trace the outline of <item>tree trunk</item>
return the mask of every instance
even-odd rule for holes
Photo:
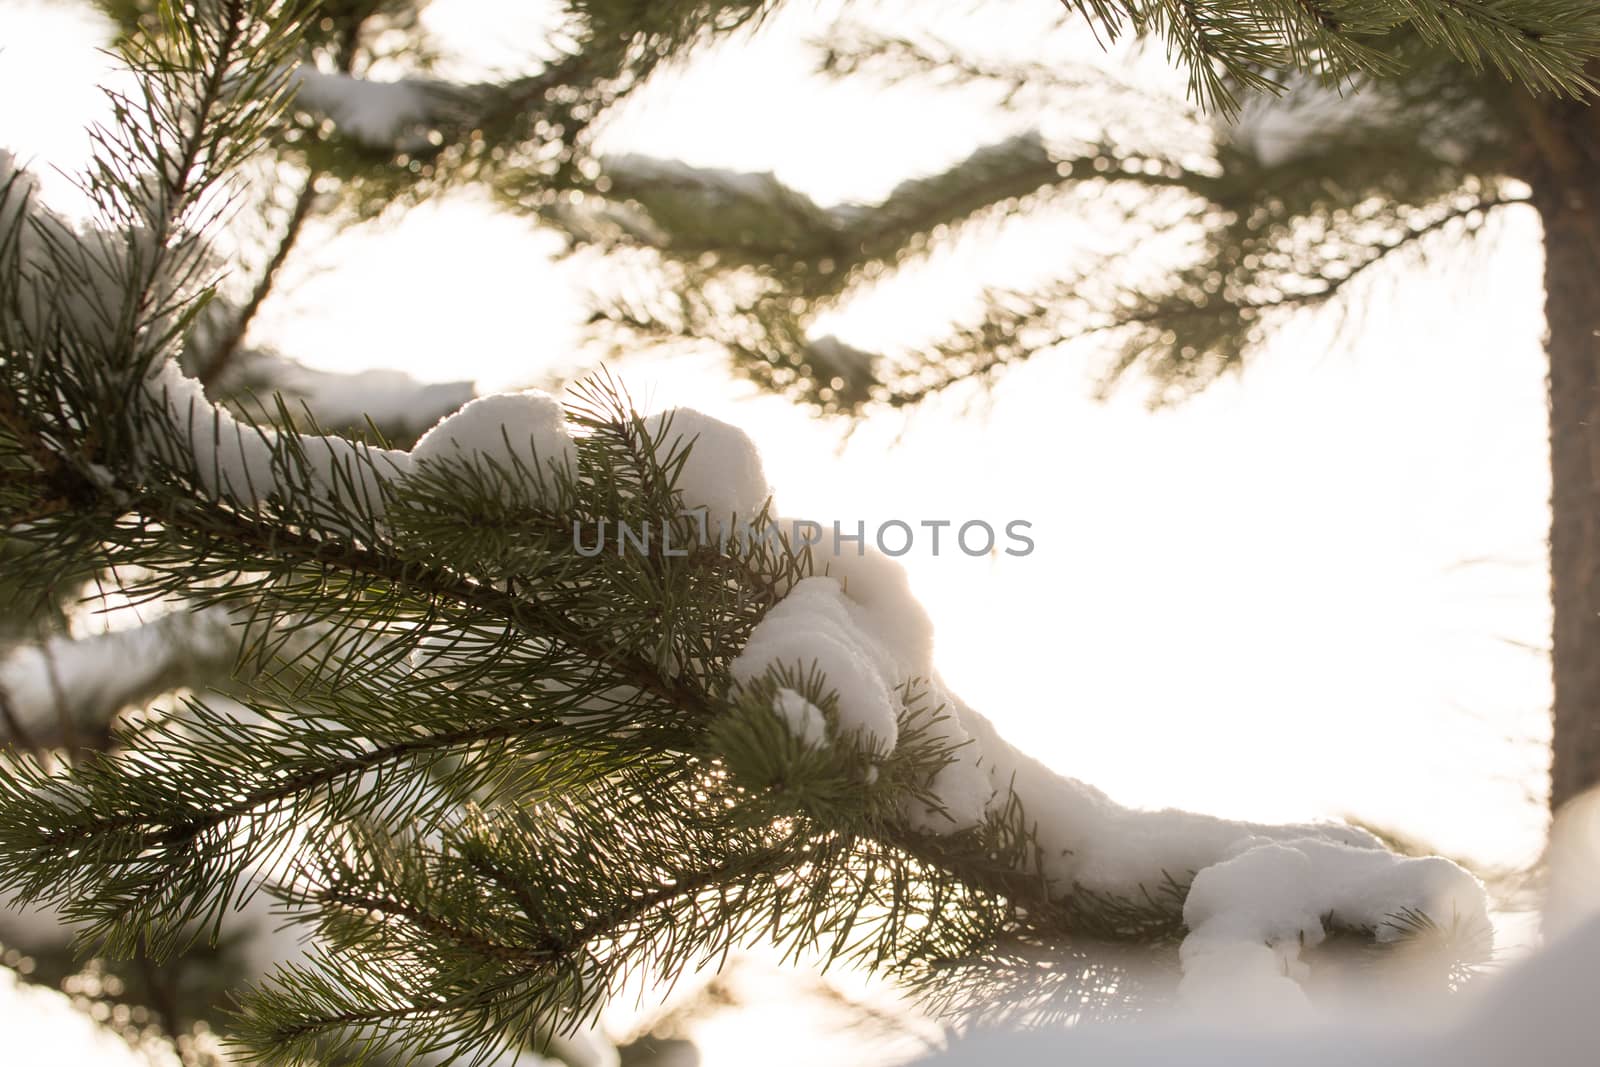
[[[1552,665],[1554,692],[1550,805],[1553,810],[1600,782],[1600,121],[1592,108],[1574,102],[1544,98],[1522,109],[1535,157],[1527,172],[1544,229],[1549,407],[1552,476],[1550,564],[1553,611]]]

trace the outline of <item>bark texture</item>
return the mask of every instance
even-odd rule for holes
[[[1554,690],[1551,786],[1552,810],[1600,782],[1600,111],[1584,103],[1544,98],[1521,109],[1532,151],[1527,173],[1544,228],[1549,407],[1552,480],[1550,558],[1553,617],[1552,663]]]

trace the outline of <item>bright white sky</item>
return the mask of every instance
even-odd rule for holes
[[[906,557],[914,586],[938,624],[938,663],[952,685],[1033,755],[1126,801],[1266,819],[1354,815],[1487,863],[1526,865],[1542,844],[1547,733],[1547,481],[1537,223],[1517,208],[1474,250],[1450,250],[1382,287],[1353,343],[1336,348],[1320,319],[1286,330],[1244,378],[1223,383],[1178,410],[1151,415],[1132,392],[1105,405],[1092,401],[1081,354],[1055,356],[1010,373],[984,411],[934,404],[910,421],[872,419],[852,436],[735,382],[715,359],[630,360],[622,369],[636,399],[653,406],[686,403],[744,427],[762,447],[782,512],[854,519],[1029,519],[1039,548],[1028,558]],[[551,242],[469,196],[415,210],[401,222],[308,240],[254,337],[330,370],[395,367],[433,381],[474,377],[485,389],[531,382],[576,365],[576,326],[583,313],[577,274],[551,265]],[[824,28],[833,4],[805,7],[649,94],[606,135],[609,147],[776,174],[825,203],[879,197],[899,179],[939,167],[1012,129],[979,103],[917,90],[878,91],[814,85],[795,38]],[[87,147],[80,126],[96,110],[96,25],[70,5],[0,0],[0,141],[39,161],[73,166]],[[1073,240],[1072,224],[1023,231],[892,286],[839,323],[842,335],[863,343],[931,328],[952,287],[977,264],[1005,270]],[[508,67],[538,48],[539,19],[484,0],[437,0],[428,16],[450,49]],[[949,21],[975,44],[1034,41],[1026,24],[1054,14],[1054,0],[1007,4],[1004,19]],[[733,1051],[705,1047],[707,1067],[732,1061]]]

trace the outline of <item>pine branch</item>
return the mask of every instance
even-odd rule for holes
[[[294,249],[304,225],[310,217],[319,194],[317,186],[321,173],[316,167],[309,167],[302,178],[286,220],[272,252],[243,305],[230,315],[220,337],[207,345],[206,357],[196,375],[203,385],[210,386],[220,380],[227,371],[253,320],[272,291],[276,279]],[[349,75],[358,59],[361,34],[368,13],[358,12],[341,20],[334,50],[334,64],[337,71]]]
[[[743,602],[746,622],[668,664],[630,650],[617,616],[636,601],[652,620],[675,594],[695,603],[699,567],[651,555],[583,565],[572,555],[523,571],[506,593],[397,552],[406,506],[460,509],[470,466],[446,477],[452,492],[424,480],[389,499],[381,514],[399,520],[393,536],[347,506],[319,525],[310,506],[247,518],[236,501],[206,499],[179,472],[144,466],[136,483],[100,485],[97,491],[138,503],[161,528],[160,552],[193,562],[232,544],[231,569],[284,568],[248,593],[347,617],[344,635],[373,637],[330,647],[279,700],[259,686],[256,725],[192,709],[181,730],[141,736],[138,764],[91,754],[65,779],[22,764],[4,776],[0,828],[6,882],[26,899],[42,893],[70,898],[66,911],[114,951],[141,937],[158,957],[199,937],[301,833],[323,850],[308,861],[312,883],[356,885],[351,901],[402,899],[419,922],[346,925],[349,908],[313,909],[327,939],[344,946],[350,961],[288,976],[250,1003],[253,1048],[289,1057],[327,1040],[345,1049],[421,1031],[491,1050],[553,1011],[579,1018],[638,965],[675,969],[686,953],[722,950],[756,934],[878,966],[968,949],[1008,930],[1037,936],[1148,937],[1181,930],[1182,889],[1139,903],[1048,881],[1019,801],[969,833],[940,835],[914,828],[903,813],[908,798],[935,805],[927,783],[954,758],[942,733],[925,728],[942,710],[908,698],[899,742],[889,756],[843,745],[810,753],[769,710],[775,684],[795,688],[818,708],[837,706],[825,678],[784,676],[731,692],[715,681],[768,602],[758,597],[708,604],[713,616]],[[620,512],[637,492],[670,514],[685,456],[664,458],[631,411],[581,441],[585,481],[561,485],[556,500],[601,492],[598,510]],[[531,953],[509,952],[516,942],[462,931],[507,931],[500,910],[464,926],[457,920],[501,905],[483,898],[482,866],[461,841],[476,841],[541,889]],[[466,646],[472,655],[442,673],[416,657],[430,635],[467,632],[520,635],[501,647]],[[424,840],[385,842],[374,861],[349,853],[361,825],[413,826]],[[563,584],[601,598],[607,610],[584,618],[540,595]],[[123,531],[111,551],[158,574],[167,566]],[[278,447],[282,464],[305,463],[317,446],[286,432]],[[716,580],[790,572],[764,563],[749,571],[715,569]],[[510,825],[461,817],[477,797]],[[503,683],[533,678],[539,686],[507,702]],[[613,708],[591,702],[621,685],[634,695]],[[531,797],[569,798],[533,819]],[[609,872],[596,884],[556,857]],[[329,596],[338,575],[353,581],[351,600]],[[611,578],[639,591],[620,598],[605,594]],[[572,983],[592,963],[595,980]]]
[[[573,20],[554,43],[558,52],[540,71],[500,81],[455,84],[436,82],[414,85],[428,101],[414,125],[427,135],[413,138],[407,130],[383,136],[340,136],[307,144],[310,131],[291,127],[282,139],[289,150],[307,152],[313,166],[341,179],[343,192],[359,215],[370,215],[397,201],[413,202],[468,182],[496,182],[507,171],[534,172],[536,189],[523,186],[531,201],[544,206],[580,177],[590,127],[642,85],[658,67],[687,55],[704,44],[758,25],[775,5],[773,0],[675,0],[648,6],[584,2],[567,5]]]
[[[252,322],[270,294],[279,273],[293,251],[302,228],[311,215],[318,193],[316,187],[318,172],[312,169],[304,175],[282,232],[274,249],[244,304],[231,314],[219,338],[207,346],[206,359],[197,376],[203,385],[212,385],[219,381],[228,370]]]
[[[426,603],[446,599],[477,612],[485,612],[533,637],[607,667],[608,676],[657,697],[667,706],[706,725],[721,713],[721,705],[683,679],[665,676],[657,665],[598,641],[570,618],[522,594],[512,595],[477,585],[436,568],[386,556],[382,552],[264,526],[193,501],[187,508],[163,511],[162,529],[191,528],[205,537],[227,536],[245,558],[278,558],[288,563],[345,569],[356,576],[380,578]],[[87,802],[80,810],[90,820],[64,838],[38,841],[48,851],[79,847],[92,836],[136,833],[133,847],[194,855],[200,839],[236,819],[302,795],[314,795],[333,783],[350,782],[375,768],[470,744],[525,737],[532,723],[523,715],[413,737],[334,758],[331,747],[320,754],[314,766],[242,791],[225,803],[208,805],[203,813],[152,824],[146,815],[94,816],[99,802]],[[955,854],[902,830],[884,827],[890,846],[929,850],[948,863]],[[1024,884],[987,861],[977,866],[982,878],[1017,889]],[[696,751],[690,732],[674,747],[669,732],[649,739],[684,753]],[[183,754],[171,753],[169,759],[207,762],[204,748],[186,744]],[[1035,889],[1040,915],[1052,907],[1047,896]],[[226,729],[221,722],[206,722],[207,732]],[[114,777],[106,779],[104,789],[119,790]],[[91,793],[100,791],[89,778]],[[27,789],[43,787],[42,779]]]
[[[1352,263],[1340,261],[1310,275],[1305,286],[1292,291],[1270,290],[1259,284],[1239,284],[1237,297],[1193,301],[1191,279],[1216,269],[1209,263],[1177,277],[1181,288],[1152,296],[1141,291],[1121,300],[1085,301],[1082,280],[1064,281],[1033,292],[992,294],[980,325],[966,329],[919,355],[903,373],[917,385],[890,389],[886,403],[896,407],[914,406],[963,382],[981,383],[1026,360],[1082,339],[1129,332],[1122,355],[1104,379],[1108,388],[1140,365],[1160,380],[1188,380],[1191,388],[1203,387],[1224,368],[1239,366],[1259,333],[1264,315],[1327,306],[1358,278],[1463,220],[1480,220],[1499,207],[1526,202],[1526,197],[1509,193],[1490,195],[1433,213],[1426,223],[1409,227],[1399,236],[1360,246]],[[1074,314],[1090,321],[1071,325]]]
[[[826,209],[767,174],[745,174],[638,157],[606,158],[580,209],[558,204],[544,215],[576,241],[610,249],[629,246],[654,248],[677,262],[699,265],[708,255],[717,257],[714,273],[751,266],[782,279],[786,287],[808,301],[836,297],[862,272],[887,269],[928,246],[932,230],[966,224],[1006,201],[1024,197],[1060,180],[1057,161],[1035,133],[984,147],[939,174],[904,181],[876,206],[842,204]]]
[[[20,756],[0,763],[0,882],[24,900],[58,898],[91,943],[159,958],[217,931],[226,913],[264,883],[276,885],[290,914],[314,924],[327,950],[249,996],[239,1035],[271,1063],[333,1052],[486,1055],[543,1028],[575,1024],[640,972],[663,978],[755,939],[877,968],[975,957],[1003,942],[1190,937],[1189,905],[1214,936],[1240,926],[1219,867],[1267,878],[1281,862],[1358,864],[1371,893],[1300,932],[1376,936],[1368,895],[1394,895],[1397,907],[1432,905],[1411,862],[1456,893],[1459,872],[1387,855],[1362,833],[1325,827],[1261,827],[1178,813],[1135,813],[1026,759],[937,683],[904,578],[785,541],[715,546],[685,510],[767,522],[759,462],[730,428],[685,411],[687,442],[666,417],[643,418],[609,378],[582,385],[566,409],[537,396],[486,398],[403,452],[321,434],[279,405],[274,429],[213,407],[171,360],[204,295],[203,201],[266,136],[285,86],[238,70],[265,51],[283,70],[293,26],[268,21],[187,28],[170,8],[165,46],[188,47],[192,64],[148,63],[143,98],[151,123],[103,140],[97,189],[118,226],[85,234],[10,197],[0,200],[0,329],[8,531],[42,563],[89,556],[132,599],[181,596],[240,616],[247,715],[221,714],[200,702],[62,770]],[[784,217],[799,243],[834,232],[868,244],[851,263],[895,263],[924,231],[1038,187],[1075,179],[1033,141],[967,161],[953,180],[908,184],[874,212],[823,211],[774,184],[694,172],[683,183]],[[582,11],[612,70],[644,70],[679,46],[760,18],[764,3],[675,3],[652,9],[590,2]],[[738,306],[797,351],[816,349],[770,273]],[[602,520],[668,531],[684,552],[659,541],[615,554],[581,551],[574,525]],[[152,261],[142,172],[128,160],[148,161],[165,189],[194,175]],[[1163,163],[1140,178],[1191,195],[1228,191],[1214,176]],[[1213,5],[1190,13],[1207,49],[1237,46]],[[1155,833],[1161,855],[1119,855],[1117,830]],[[1298,247],[1262,268],[1286,277],[1315,260]],[[67,513],[37,506],[52,490],[83,505]],[[203,150],[191,151],[190,114],[207,116]],[[138,294],[137,316],[97,313]],[[1273,179],[1299,196],[1303,176],[1288,168]],[[1299,217],[1286,205],[1252,239]],[[1255,224],[1228,215],[1218,241]],[[1262,837],[1283,848],[1232,850]]]
[[[1584,96],[1597,88],[1585,67],[1600,42],[1600,16],[1583,0],[1542,0],[1513,6],[1491,0],[1399,0],[1363,6],[1332,6],[1311,0],[1272,0],[1266,3],[1241,3],[1230,0],[1157,0],[1147,4],[1066,1],[1095,23],[1108,40],[1116,41],[1127,28],[1159,38],[1190,72],[1189,95],[1202,106],[1229,116],[1236,111],[1242,91],[1276,91],[1275,76],[1299,70],[1335,87],[1358,75],[1390,76],[1397,72],[1392,58],[1376,45],[1399,28],[1410,32],[1475,70],[1490,69],[1535,91]]]

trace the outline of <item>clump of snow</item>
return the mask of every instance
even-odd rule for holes
[[[544,499],[553,498],[560,474],[576,470],[576,448],[566,426],[563,410],[558,400],[539,390],[479,397],[443,419],[419,439],[410,454],[419,469],[445,460],[469,461],[476,457],[484,458],[511,472],[525,471],[534,476],[528,486]]]
[[[174,278],[190,267],[208,266],[209,252],[202,242],[185,242],[155,277],[143,277],[141,264],[152,263],[161,234],[138,222],[112,228],[91,215],[80,220],[59,213],[42,200],[42,184],[8,152],[0,151],[0,249],[23,284],[15,287],[16,299],[6,312],[16,320],[7,324],[41,351],[59,349],[62,329],[91,351],[121,351],[127,344],[120,312],[132,274],[139,276],[138,284],[151,287],[155,315],[133,339],[135,358],[147,354],[153,339],[166,336],[180,307],[171,298]],[[152,174],[134,179],[141,194],[155,199],[160,184]]]
[[[381,484],[400,480],[413,470],[413,456],[403,451],[368,447],[338,436],[309,436],[301,437],[307,465],[320,495],[327,499],[335,499],[347,504],[353,504],[376,515],[382,515],[387,507]]]
[[[912,827],[928,833],[950,833],[981,825],[991,811],[997,810],[1009,790],[1009,783],[997,784],[985,764],[983,751],[969,731],[961,701],[935,677],[927,682],[927,692],[918,709],[936,717],[924,726],[926,736],[950,752],[949,760],[933,777],[928,787],[933,803],[917,800],[906,803],[902,813]]]
[[[1292,1010],[1304,1002],[1294,979],[1306,976],[1297,953],[1325,938],[1325,918],[1342,925],[1372,927],[1381,937],[1399,934],[1390,918],[1410,910],[1446,924],[1456,922],[1487,932],[1486,898],[1478,880],[1448,860],[1396,857],[1368,832],[1338,824],[1260,825],[1174,810],[1149,811],[1124,807],[1090,785],[1055,772],[1005,742],[986,719],[953,696],[960,732],[971,738],[932,786],[934,794],[953,812],[971,810],[975,772],[986,771],[991,815],[1014,796],[1040,844],[1039,867],[1051,894],[1063,899],[1083,891],[1129,899],[1193,877],[1183,916],[1190,931],[1182,949],[1184,999],[1200,1005],[1219,995],[1237,1007],[1242,1000],[1270,1013]],[[924,829],[939,830],[940,819],[928,816],[914,822]],[[951,817],[944,827],[957,830],[962,822]]]
[[[758,451],[748,436],[736,427],[689,408],[676,408],[647,417],[645,424],[658,462],[665,463],[689,451],[674,484],[687,509],[704,509],[714,534],[717,524],[732,524],[723,528],[730,531],[758,516],[771,494]]]
[[[854,536],[858,531],[830,523],[783,519],[778,526],[796,533],[791,545],[808,547],[813,574],[837,581],[847,612],[878,658],[895,702],[895,717],[914,714],[929,720],[923,724],[926,737],[950,749],[952,760],[937,772],[929,786],[934,803],[908,802],[904,815],[914,827],[930,832],[953,832],[981,824],[997,792],[963,723],[960,701],[944,687],[933,667],[933,624],[915,596],[902,565]],[[911,698],[910,708],[902,698],[902,692]]]
[[[901,681],[932,678],[934,628],[931,620],[914,594],[904,569],[899,563],[861,541],[849,540],[856,531],[842,527],[839,532],[845,536],[836,538],[831,524],[812,524],[821,527],[820,539],[809,548],[813,573],[836,578],[861,617],[864,626],[890,650],[897,660]]]
[[[561,480],[576,471],[576,446],[567,429],[562,407],[555,398],[535,390],[476,398],[434,425],[409,452],[369,447],[337,435],[300,434],[291,447],[286,436],[273,428],[243,422],[225,408],[211,404],[198,380],[186,377],[173,359],[159,363],[146,381],[146,394],[177,430],[176,438],[157,436],[152,449],[166,461],[191,466],[204,490],[255,507],[287,487],[304,488],[307,482],[317,498],[345,507],[354,505],[381,519],[386,509],[385,485],[402,481],[410,474],[451,462],[469,464],[481,458],[500,468],[519,491],[527,491],[544,500],[554,500]]]
[[[823,712],[800,693],[790,688],[780,688],[776,694],[773,703],[773,712],[785,721],[792,735],[807,748],[818,749],[826,743],[827,729]]]
[[[433,98],[425,83],[406,79],[389,82],[380,82],[340,73],[327,73],[302,65],[291,75],[291,83],[296,89],[296,102],[333,120],[341,133],[372,147],[393,147],[401,132],[428,120]]]
[[[211,404],[198,380],[185,376],[175,360],[165,360],[148,377],[145,390],[177,431],[177,442],[158,436],[155,451],[169,462],[188,462],[207,493],[229,497],[248,506],[259,506],[284,487],[283,455],[285,439],[277,430],[240,421],[226,408]],[[406,452],[368,447],[337,436],[301,435],[298,440],[312,488],[321,499],[359,507],[380,518],[387,507],[381,484],[399,480],[411,472],[412,460]],[[185,454],[171,455],[174,443]]]
[[[1236,855],[1198,871],[1184,903],[1184,919],[1189,932],[1180,949],[1185,973],[1180,989],[1186,1003],[1199,1006],[1221,997],[1234,1001],[1243,990],[1279,1016],[1308,1007],[1296,979],[1306,976],[1299,951],[1319,944],[1325,938],[1325,923],[1374,930],[1379,941],[1395,940],[1405,933],[1394,917],[1410,913],[1426,915],[1445,923],[1462,920],[1487,925],[1482,885],[1462,868],[1443,858],[1409,858],[1376,848],[1356,848],[1322,838],[1284,841],[1245,840]]]
[[[206,678],[226,674],[237,652],[240,635],[227,611],[216,606],[196,612],[173,611],[136,626],[83,637],[55,636],[35,644],[18,645],[0,659],[0,691],[9,701],[12,721],[35,744],[60,744],[74,727],[87,736],[104,729],[118,711],[149,699],[180,684],[196,685]]]
[[[420,439],[410,452],[370,447],[336,435],[300,434],[294,447],[274,428],[249,424],[208,400],[199,381],[185,376],[174,360],[166,360],[155,369],[146,382],[146,393],[177,430],[176,438],[157,437],[153,448],[163,459],[191,466],[204,490],[214,495],[224,495],[249,506],[260,505],[290,484],[299,489],[307,481],[318,498],[360,508],[381,519],[387,505],[383,487],[433,465],[451,461],[469,463],[480,456],[520,479],[523,487],[547,500],[554,497],[560,473],[576,470],[576,450],[558,401],[538,391],[480,397],[440,421]],[[298,453],[304,463],[291,464],[299,473],[284,470],[290,453]]]
[[[924,735],[948,748],[953,756],[929,784],[933,803],[909,802],[904,813],[913,826],[932,832],[952,832],[982,823],[997,791],[964,727],[956,698],[943,686],[932,667],[933,627],[898,563],[841,530],[845,537],[837,538],[832,524],[782,518],[776,525],[791,536],[791,548],[809,548],[813,576],[799,580],[758,625],[732,671],[741,684],[762,676],[771,665],[807,670],[817,666],[840,697],[840,730],[846,732],[866,722],[877,723],[866,733],[882,753],[894,750],[900,719],[913,715],[923,719]],[[862,672],[852,667],[849,683],[841,688],[827,661],[839,655],[839,644],[848,650],[852,663],[870,664],[870,684],[861,681]]]
[[[185,376],[175,360],[164,360],[146,381],[146,390],[180,433],[180,442],[188,449],[188,457],[202,486],[212,495],[225,495],[247,505],[258,505],[266,501],[278,487],[273,463],[280,436],[273,429],[240,423],[227,409],[212,405],[198,380]],[[167,455],[166,460],[175,462],[186,457]],[[158,448],[169,443],[164,439],[158,439]]]
[[[885,754],[893,750],[897,737],[899,700],[893,690],[895,669],[892,657],[859,621],[860,608],[847,600],[837,580],[819,577],[802,580],[756,626],[747,645],[731,666],[734,680],[746,685],[764,676],[770,667],[787,667],[804,673],[816,668],[826,677],[825,691],[836,694],[838,730],[844,735],[855,734],[866,748]]]

